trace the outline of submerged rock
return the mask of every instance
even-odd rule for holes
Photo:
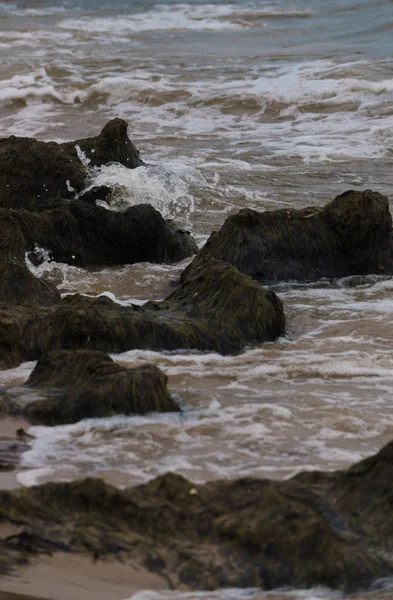
[[[194,260],[199,261],[209,256],[226,261],[236,266],[240,271],[260,280],[314,280],[324,277],[340,277],[352,275],[375,273],[393,274],[392,235],[392,223],[387,197],[369,190],[363,191],[347,191],[322,208],[312,207],[299,210],[289,209],[259,213],[250,209],[243,209],[239,213],[228,218],[219,232],[213,232],[206,244]]]
[[[264,289],[230,265],[213,259],[208,259],[190,270],[183,283],[162,302],[150,302],[143,306],[121,306],[106,297],[92,298],[78,295],[66,296],[54,307],[12,307],[0,306],[0,355],[11,364],[17,361],[38,359],[45,352],[56,349],[79,349],[101,350],[107,352],[121,352],[136,348],[158,350],[195,349],[205,351],[215,351],[224,354],[240,352],[247,344],[256,344],[275,339],[284,332],[285,320],[282,303],[275,294]]]
[[[112,211],[77,200],[54,203],[51,209],[40,212],[0,209],[0,260],[17,259],[22,262],[26,252],[33,252],[36,247],[47,249],[53,260],[79,266],[114,264],[130,264],[138,262],[169,263],[176,262],[190,256],[198,250],[192,237],[186,232],[177,228],[165,221],[159,212],[150,205],[142,204],[132,207],[121,213]]]
[[[139,157],[139,152],[127,135],[127,123],[119,118],[109,121],[98,136],[60,144],[53,142],[42,142],[32,138],[10,137],[0,139],[0,206],[10,208],[24,208],[30,210],[36,210],[48,200],[55,198],[74,198],[76,194],[84,189],[88,173],[85,165],[99,166],[112,161],[120,163],[131,169],[143,164]]]
[[[283,482],[247,478],[234,481],[216,481],[197,486],[178,475],[169,473],[143,485],[121,491],[94,478],[70,483],[52,483],[0,493],[0,522],[20,525],[18,535],[2,542],[4,561],[0,564],[3,572],[36,553],[62,551],[91,554],[95,559],[110,558],[131,562],[167,578],[174,588],[207,590],[228,587],[259,587],[269,589],[285,586],[304,587],[324,585],[350,592],[370,586],[374,579],[393,574],[393,560],[386,550],[391,544],[392,531],[378,528],[384,517],[390,524],[391,510],[388,499],[392,494],[392,442],[377,455],[343,472],[314,474],[305,473]],[[368,487],[375,475],[382,485]],[[353,493],[354,476],[357,489],[363,493]]]
[[[2,261],[0,264],[0,303],[17,304],[39,304],[45,306],[51,305],[60,301],[60,294],[55,286],[34,276],[24,264],[11,261]]]
[[[41,357],[25,385],[31,388],[38,388],[46,397],[28,404],[21,410],[21,414],[33,423],[52,425],[72,423],[85,418],[104,417],[116,414],[145,414],[152,411],[164,412],[179,411],[179,406],[172,398],[167,388],[167,376],[154,365],[148,365],[127,369],[117,364],[108,356],[101,352],[81,350],[73,351],[61,350],[47,353]]]

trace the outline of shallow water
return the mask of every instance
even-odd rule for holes
[[[117,115],[129,121],[129,133],[148,165],[132,172],[114,164],[91,173],[91,184],[106,183],[116,188],[115,211],[145,200],[192,232],[200,245],[231,214],[246,206],[260,210],[323,204],[345,190],[370,188],[389,195],[393,182],[393,120],[392,3],[387,0],[327,2],[303,0],[180,2],[173,0],[106,1],[72,0],[62,2],[31,0],[27,2],[0,2],[0,135],[29,135],[42,139],[69,140],[98,133],[108,119]],[[65,427],[30,429],[37,439],[24,457],[18,480],[23,484],[98,475],[119,486],[130,486],[172,469],[197,482],[248,475],[277,478],[288,477],[305,468],[338,469],[374,452],[393,438],[392,393],[393,278],[370,276],[306,284],[288,283],[272,286],[285,303],[287,334],[281,339],[227,358],[215,354],[131,352],[113,357],[127,366],[153,361],[169,375],[170,390],[181,397],[184,414],[92,420]],[[57,284],[62,293],[106,294],[122,303],[164,298],[186,263],[170,266],[146,264],[86,270],[46,261],[32,272]],[[341,598],[329,590],[267,594],[249,591],[178,595],[181,600],[228,598]],[[35,364],[31,362],[0,374],[0,387],[23,384]],[[134,600],[157,600],[167,595],[134,596]]]

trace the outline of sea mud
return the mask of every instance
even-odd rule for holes
[[[127,123],[120,119],[113,119],[107,123],[98,136],[60,144],[53,142],[42,142],[32,138],[10,137],[0,139],[0,179],[2,183],[0,191],[0,206],[10,208],[24,208],[28,210],[36,210],[45,204],[47,200],[58,198],[70,199],[83,190],[88,178],[88,167],[99,166],[112,161],[120,163],[129,168],[134,168],[142,164],[138,150],[127,136]]]
[[[194,260],[199,261],[209,256],[231,263],[242,272],[260,280],[314,280],[324,277],[340,277],[363,274],[393,274],[392,223],[387,197],[371,190],[359,191],[350,190],[338,196],[323,208],[310,207],[299,210],[289,209],[260,213],[250,209],[244,209],[227,219],[220,231],[212,233],[206,244]]]
[[[112,558],[126,563],[131,562],[166,578],[174,589],[213,589],[225,587],[259,587],[269,589],[284,586],[304,587],[322,585],[351,592],[369,587],[375,578],[393,574],[393,562],[386,550],[392,542],[390,498],[392,494],[392,442],[375,456],[358,463],[346,471],[331,473],[304,473],[290,480],[281,482],[248,478],[235,481],[216,481],[197,486],[180,476],[169,473],[141,486],[121,491],[99,480],[91,479],[69,483],[49,483],[35,487],[0,493],[0,524],[18,525],[19,532],[1,540],[2,554],[0,569],[6,573],[37,555],[62,552],[90,555],[96,560]]]
[[[0,306],[0,349],[3,362],[9,366],[25,360],[35,360],[49,350],[62,349],[82,349],[121,352],[136,348],[158,350],[194,349],[204,351],[214,351],[224,354],[240,352],[247,344],[256,344],[275,339],[284,333],[285,321],[282,303],[275,294],[264,289],[230,265],[213,259],[209,259],[195,266],[177,289],[162,302],[149,302],[143,306],[121,306],[106,297],[92,298],[76,295],[66,297],[52,307]]]

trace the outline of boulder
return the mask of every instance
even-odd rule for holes
[[[190,256],[198,250],[192,237],[186,232],[166,222],[158,211],[148,204],[143,204],[131,207],[124,212],[114,212],[79,200],[52,202],[52,208],[39,212],[20,210],[0,209],[0,260],[14,260],[23,261],[26,252],[34,254],[34,249],[38,247],[46,249],[53,260],[79,266],[114,264],[129,264],[139,262],[170,263],[179,261]]]
[[[260,213],[250,209],[244,209],[227,219],[220,230],[213,233],[195,259],[199,261],[209,256],[233,264],[242,272],[260,280],[314,280],[324,277],[339,277],[363,274],[393,274],[392,247],[392,221],[386,196],[367,190],[361,192],[350,190],[338,196],[323,208],[311,207],[300,210],[288,209]]]
[[[15,304],[39,304],[43,306],[47,306],[52,305],[60,301],[60,294],[55,286],[34,276],[24,264],[12,261],[2,261],[0,264],[0,303]]]
[[[21,414],[32,422],[47,425],[53,425],[71,423],[87,418],[96,418],[109,416],[115,414],[145,414],[152,411],[164,412],[179,411],[179,406],[172,398],[167,388],[167,376],[154,365],[147,365],[128,369],[117,364],[108,356],[101,352],[95,351],[79,350],[73,351],[61,350],[46,353],[38,361],[25,386],[39,390],[46,398],[31,402],[21,409]]]
[[[2,523],[17,523],[20,528],[18,534],[2,542],[3,560],[1,567],[4,573],[19,561],[49,550],[90,554],[95,560],[110,559],[128,562],[164,576],[174,589],[212,590],[227,587],[259,587],[266,590],[287,586],[302,588],[321,585],[342,590],[346,593],[368,588],[376,578],[393,575],[393,559],[387,549],[391,547],[391,534],[368,525],[368,518],[373,513],[373,524],[380,507],[379,501],[383,496],[387,501],[393,492],[393,480],[391,476],[392,443],[378,455],[343,472],[314,474],[306,473],[282,482],[248,478],[235,481],[216,481],[197,486],[181,476],[169,473],[146,484],[124,490],[119,490],[95,478],[67,483],[52,483],[0,493],[0,519]],[[355,476],[357,489],[363,488],[363,499],[348,488],[348,483]],[[376,469],[381,486],[376,489],[367,487]],[[371,506],[363,502],[367,495],[374,500]],[[357,519],[354,528],[350,517],[356,513]],[[377,518],[382,524],[382,514]]]
[[[98,166],[111,162],[118,162],[131,169],[143,164],[139,157],[139,152],[127,135],[127,123],[119,118],[109,121],[98,136],[60,144],[53,142],[42,142],[32,138],[10,137],[0,139],[0,207],[15,208],[24,208],[30,210],[36,210],[49,199],[58,198],[72,198],[84,189],[88,175],[87,166]]]
[[[282,303],[274,293],[267,291],[227,263],[208,259],[189,272],[183,283],[162,302],[150,302],[143,306],[120,306],[107,297],[89,298],[78,294],[67,296],[53,307],[24,307],[0,306],[0,355],[11,364],[23,360],[35,360],[48,350],[63,349],[85,349],[109,352],[121,352],[136,348],[156,350],[169,350],[190,349],[219,352],[225,354],[240,352],[247,345],[272,340],[284,333],[285,321]]]

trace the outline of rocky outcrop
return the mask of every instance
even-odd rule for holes
[[[17,304],[38,304],[44,306],[50,306],[60,301],[60,294],[54,285],[37,278],[29,271],[25,264],[9,261],[2,261],[0,264],[0,303]]]
[[[138,150],[127,136],[127,123],[120,119],[115,119],[107,123],[99,136],[60,144],[53,142],[43,142],[30,138],[10,137],[0,139],[0,207],[13,208],[24,208],[28,210],[36,210],[48,200],[56,198],[72,198],[84,189],[88,175],[86,165],[97,166],[113,161],[118,162],[129,168],[134,168],[142,164]]]
[[[324,277],[340,277],[367,273],[386,274],[393,273],[392,234],[392,223],[387,197],[378,193],[367,190],[362,192],[348,191],[338,196],[323,208],[312,207],[299,210],[280,210],[261,213],[246,208],[227,219],[221,229],[213,234],[194,260],[198,261],[210,256],[234,265],[242,272],[260,280],[314,280]]]
[[[91,479],[69,483],[52,483],[11,492],[0,492],[0,523],[20,526],[19,533],[1,541],[3,572],[36,553],[63,551],[89,554],[97,560],[110,558],[132,563],[164,576],[175,589],[213,589],[227,587],[259,587],[269,589],[284,586],[304,587],[324,585],[349,592],[368,587],[377,577],[393,575],[392,555],[386,551],[392,544],[391,514],[393,442],[376,455],[343,472],[329,473],[304,473],[290,480],[281,482],[248,478],[235,481],[217,481],[198,486],[177,475],[170,473],[141,486],[121,491],[99,480]]]
[[[187,233],[166,222],[158,211],[148,204],[143,204],[132,207],[121,213],[112,211],[77,200],[54,203],[51,209],[40,212],[0,209],[0,260],[24,260],[25,252],[33,252],[36,247],[47,249],[53,260],[79,266],[114,264],[130,264],[138,262],[169,263],[180,261],[196,252],[197,248],[193,238]]]
[[[265,290],[229,264],[209,259],[192,269],[179,287],[162,302],[150,302],[142,307],[137,306],[123,307],[106,297],[91,298],[78,295],[66,296],[54,307],[0,307],[0,356],[10,365],[20,361],[37,359],[45,352],[56,349],[83,349],[120,352],[136,348],[158,350],[194,349],[205,351],[214,351],[226,354],[240,352],[247,344],[256,344],[275,339],[284,332],[285,320],[282,303],[274,293]]]
[[[25,385],[29,388],[38,389],[44,398],[30,403],[21,409],[21,415],[35,423],[50,425],[72,423],[86,418],[105,417],[115,414],[145,414],[153,411],[164,412],[179,411],[179,406],[172,398],[167,388],[167,376],[154,365],[148,365],[127,369],[117,364],[108,356],[101,352],[81,350],[73,351],[61,350],[47,353],[41,357]]]

